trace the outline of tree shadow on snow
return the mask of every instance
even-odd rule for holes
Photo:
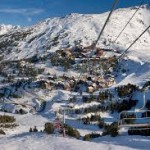
[[[149,145],[150,141],[149,137],[141,136],[133,136],[123,135],[119,135],[121,136],[114,137],[106,136],[98,138],[94,140],[93,141],[93,142],[106,144],[110,144],[122,146],[128,147],[129,149],[132,148],[136,149],[149,150]]]

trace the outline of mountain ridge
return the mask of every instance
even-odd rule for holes
[[[41,54],[56,51],[56,50],[74,46],[75,44],[80,42],[80,45],[84,46],[91,45],[93,41],[95,41],[106,19],[108,12],[101,14],[76,14],[76,13],[62,17],[49,18],[39,23],[29,27],[25,27],[16,29],[16,27],[10,27],[9,31],[4,32],[3,37],[1,34],[0,40],[0,44],[6,41],[11,41],[10,43],[6,42],[7,46],[5,49],[10,46],[11,48],[12,46],[13,56],[11,52],[10,55],[7,52],[7,59],[19,59],[23,58],[28,57],[29,54],[35,55],[37,53]],[[112,43],[115,38],[134,12],[137,7],[125,8],[116,10],[113,15],[106,28],[102,37],[98,43],[97,47],[107,47],[119,50],[124,50],[146,27],[148,25],[150,13],[148,5],[143,5],[139,11],[127,27],[127,28],[116,43]],[[150,45],[148,38],[150,34],[149,30],[134,46],[135,49],[141,47],[141,49],[144,49]],[[9,33],[18,35],[17,32],[25,35],[20,37],[22,38],[12,41],[9,37]]]

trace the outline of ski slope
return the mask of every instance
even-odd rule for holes
[[[29,128],[36,125],[39,130],[43,130],[45,122],[51,121],[55,121],[55,114],[59,107],[68,104],[69,94],[71,93],[61,90],[55,90],[51,91],[46,95],[43,90],[37,91],[30,89],[30,92],[24,90],[24,98],[17,98],[17,102],[22,102],[34,105],[35,103],[39,106],[37,97],[44,97],[44,98],[47,103],[45,110],[39,113],[30,113],[23,115],[12,114],[16,108],[9,104],[7,109],[12,113],[8,114],[16,117],[19,126],[12,130],[6,130],[6,136],[0,135],[0,150],[29,150],[27,149],[36,150],[66,150],[64,149],[73,150],[81,150],[85,149],[90,150],[98,150],[102,149],[111,150],[150,150],[149,145],[150,141],[149,137],[133,136],[129,136],[121,134],[117,137],[113,138],[109,136],[98,138],[90,142],[86,142],[68,137],[63,138],[59,135],[48,135],[44,133],[29,133]],[[95,41],[99,33],[108,14],[108,12],[101,14],[91,14],[87,15],[79,14],[72,14],[62,18],[58,17],[54,18],[49,18],[44,21],[30,27],[25,27],[25,28],[2,25],[0,27],[0,42],[9,41],[10,39],[9,34],[30,32],[27,35],[18,41],[14,41],[16,45],[15,46],[9,45],[12,49],[7,54],[7,48],[3,51],[4,59],[7,60],[19,60],[25,58],[29,58],[35,55],[41,56],[46,55],[60,49],[70,48],[79,42],[83,46],[89,46],[94,41]],[[111,48],[120,51],[125,50],[141,33],[150,23],[150,7],[144,4],[118,40],[117,43],[113,43],[113,41],[134,12],[137,7],[119,9],[115,11],[101,39],[98,43],[98,47],[105,48]],[[129,83],[141,86],[150,79],[150,31],[147,31],[135,44],[128,52],[125,60],[122,61],[122,69],[126,69],[126,72],[120,72],[116,79],[116,85],[114,86],[125,85]],[[64,72],[61,67],[53,67],[48,60],[42,64],[36,64],[36,66],[45,68],[45,74],[48,73],[59,75],[63,75],[65,73],[71,76],[78,76],[78,74],[72,71]],[[67,121],[79,130],[82,136],[88,133],[95,132],[101,132],[98,127],[84,126],[78,122],[67,118]],[[118,114],[112,115],[109,113],[100,114],[109,121],[117,119]],[[143,103],[143,93],[135,93],[134,98],[139,100],[138,107],[141,107]],[[80,104],[76,104],[76,108],[84,107],[88,107],[89,104]],[[146,95],[146,99],[150,99],[149,90]],[[93,105],[96,103],[92,103],[89,105]],[[75,115],[73,118],[77,119]],[[14,102],[16,99],[12,99]],[[36,97],[34,93],[38,96]]]
[[[69,137],[66,136],[65,138],[58,134],[52,135],[48,135],[45,133],[37,132],[39,133],[30,133],[28,132],[30,127],[34,127],[36,125],[38,130],[43,130],[43,123],[48,121],[51,120],[51,117],[47,115],[43,115],[34,114],[36,115],[30,114],[29,114],[21,116],[22,115],[14,115],[17,119],[17,123],[19,123],[19,126],[15,129],[9,129],[6,131],[7,135],[5,136],[0,135],[0,146],[1,150],[31,150],[29,149],[36,150],[67,150],[65,149],[72,150],[85,150],[83,149],[90,150],[99,150],[103,149],[110,150],[110,149],[114,150],[137,150],[135,149],[142,150],[149,150],[149,144],[150,140],[149,137],[135,136],[127,136],[123,134],[120,135],[114,138],[110,137],[111,136],[106,136],[95,139],[89,142],[87,142]],[[81,131],[85,134],[87,134],[85,130]]]
[[[104,150],[102,149],[109,150],[149,150],[149,142],[150,142],[149,138],[142,137],[142,138],[138,136],[128,137],[120,136],[116,138],[113,139],[109,137],[101,138],[98,139],[93,142],[86,142],[74,139],[68,138],[69,137],[62,138],[64,137],[58,137],[54,135],[43,135],[42,133],[34,134],[26,133],[28,134],[22,134],[9,137],[4,137],[1,141],[0,139],[0,144],[1,150],[10,150],[8,149],[15,150],[62,150]]]

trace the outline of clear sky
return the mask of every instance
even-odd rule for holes
[[[110,10],[114,1],[115,0],[0,0],[0,24],[6,24],[19,25],[26,26],[34,24],[40,21],[50,17],[60,16],[64,16],[71,13],[81,13],[85,14],[100,13]],[[141,0],[120,0],[118,6],[117,5],[118,8],[139,5],[141,2]],[[150,0],[145,0],[145,3],[150,3]]]

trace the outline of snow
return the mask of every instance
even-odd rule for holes
[[[12,130],[8,129],[6,131],[6,136],[0,136],[0,149],[5,150],[9,149],[14,150],[29,150],[27,149],[44,150],[80,150],[84,149],[91,150],[97,150],[102,149],[111,150],[127,150],[142,149],[149,150],[149,137],[135,136],[128,136],[120,132],[120,136],[113,138],[108,136],[95,139],[90,142],[86,142],[68,137],[63,138],[60,134],[52,135],[48,135],[44,133],[29,133],[29,128],[36,125],[39,130],[44,130],[44,122],[54,121],[59,108],[68,105],[71,94],[77,94],[61,90],[48,90],[46,94],[44,90],[35,89],[35,90],[25,88],[23,92],[24,98],[11,99],[12,102],[25,103],[30,105],[39,109],[41,104],[41,99],[46,101],[45,111],[39,113],[35,112],[22,115],[12,114],[8,114],[16,117],[16,123],[20,125]],[[80,45],[89,46],[96,39],[109,12],[101,14],[91,14],[87,15],[79,14],[72,14],[62,18],[50,18],[31,27],[24,28],[2,25],[0,27],[0,35],[11,33],[18,31],[31,31],[31,33],[21,41],[20,40],[17,47],[20,51],[15,51],[14,46],[9,54],[5,55],[5,60],[12,60],[16,59],[29,58],[35,54],[42,56],[46,55],[60,49],[65,48],[70,44],[70,47],[74,46],[76,42],[82,41]],[[150,10],[148,5],[144,5],[139,11],[118,40],[117,43],[112,43],[117,36],[119,32],[127,22],[133,13],[135,12],[135,8],[129,8],[119,9],[115,11],[101,39],[98,43],[98,46],[102,48],[109,48],[121,51],[125,50],[141,33],[150,23]],[[127,70],[123,74],[121,71],[116,79],[116,85],[110,88],[111,89],[117,86],[124,85],[130,83],[140,86],[150,79],[150,31],[147,31],[140,39],[127,53],[126,60],[122,60],[122,69]],[[70,76],[77,76],[80,74],[71,70],[65,71],[61,66],[53,67],[48,59],[48,61],[41,64],[37,64],[34,66],[41,68],[45,68],[44,74],[41,78],[45,76],[48,72],[52,75],[62,76],[64,74]],[[83,125],[83,123],[77,120],[77,116],[70,117],[66,115],[67,123],[78,129],[82,136],[92,132],[100,133],[102,132],[97,126],[89,125]],[[100,115],[108,123],[118,120],[118,114],[102,113],[101,111]],[[136,108],[142,108],[144,100],[142,92],[134,93],[133,98],[139,100]],[[71,105],[75,108],[84,108],[99,104],[96,101],[89,104],[78,103]],[[6,109],[13,113],[14,113],[17,108],[13,104],[6,104],[5,110]],[[150,99],[149,89],[146,93],[146,99]],[[54,38],[59,43],[52,46]],[[5,37],[0,39],[1,40],[5,40],[8,38]],[[21,108],[19,104],[18,109]],[[1,87],[6,85],[0,85]],[[90,113],[86,115],[92,115]]]
[[[47,150],[66,150],[64,149],[73,150],[84,150],[82,149],[91,150],[97,150],[102,149],[109,150],[113,149],[118,150],[137,150],[135,149],[142,150],[148,150],[149,148],[149,142],[150,142],[149,138],[137,136],[127,137],[123,136],[119,136],[115,138],[108,137],[101,137],[97,139],[92,142],[87,142],[70,138],[66,137],[65,138],[56,136],[54,135],[48,135],[41,133],[25,133],[21,134],[8,137],[5,137],[1,138],[0,143],[1,150],[9,150],[7,149],[16,150],[30,150],[28,149],[37,150],[42,150],[40,149]]]
[[[31,32],[26,38],[19,42],[17,49],[21,50],[19,52],[14,49],[10,54],[5,55],[7,60],[17,59],[28,58],[36,54],[39,56],[45,55],[51,53],[68,46],[69,44],[71,48],[75,43],[81,41],[81,45],[86,46],[91,45],[93,41],[95,41],[102,27],[103,23],[106,19],[108,12],[101,14],[90,14],[86,15],[80,14],[72,14],[62,18],[58,17],[54,18],[49,18],[44,21],[30,27],[23,28],[19,28],[19,32]],[[137,7],[125,8],[116,10],[113,14],[106,28],[102,37],[98,43],[99,47],[103,48],[103,47],[117,50],[122,51],[126,49],[142,32],[149,24],[150,9],[148,5],[143,5],[133,19],[119,38],[115,44],[113,42],[121,30],[135,11]],[[128,69],[129,72],[122,74],[120,78],[116,79],[118,85],[130,83],[139,85],[150,79],[149,78],[150,74],[149,70],[150,62],[150,50],[147,48],[150,47],[150,31],[148,31],[138,40],[128,52],[128,62],[124,64],[124,68]],[[38,64],[37,66],[41,67],[45,67],[45,73],[49,73],[53,74],[62,75],[65,73],[71,76],[78,76],[78,74],[70,70],[65,72],[62,67],[55,67],[51,66],[49,60],[46,65]],[[5,28],[8,26],[0,25],[3,27],[0,31],[5,32]],[[53,45],[53,41],[55,38],[58,43]],[[10,26],[7,28],[13,28]],[[29,43],[27,42],[32,41]]]
[[[57,17],[55,18],[50,18],[31,27],[18,29],[23,32],[26,31],[33,31],[22,41],[20,41],[18,47],[21,51],[17,54],[15,51],[13,55],[8,55],[7,58],[10,59],[18,58],[19,59],[26,57],[30,57],[37,52],[40,56],[41,53],[53,52],[63,47],[67,47],[67,45],[74,46],[75,42],[81,41],[81,44],[84,46],[90,45],[96,40],[104,22],[107,18],[108,12],[101,14],[90,14],[86,15],[80,14],[72,14],[62,18]],[[131,8],[119,9],[115,11],[101,39],[98,43],[98,46],[102,47],[109,47],[115,49],[123,50],[129,46],[149,24],[149,18],[150,12],[148,6],[144,5],[139,11],[127,27],[116,43],[110,43],[118,36],[119,32],[128,21],[131,16],[135,11],[135,9]],[[143,50],[150,46],[150,41],[148,40],[149,36],[149,31],[142,36],[142,37],[132,48],[136,49],[140,47]],[[55,37],[56,41],[60,44],[51,45]],[[46,49],[44,46],[51,47]],[[5,28],[1,31],[5,32]],[[105,45],[104,43],[105,42],[109,45]],[[27,42],[32,41],[29,43]]]
[[[128,136],[124,134],[122,134],[117,137],[113,138],[109,136],[102,137],[95,139],[90,142],[86,142],[72,138],[66,136],[65,138],[58,134],[52,135],[48,135],[45,133],[30,133],[28,132],[30,127],[34,127],[36,125],[38,130],[43,130],[44,128],[44,123],[45,123],[49,121],[53,121],[54,117],[54,116],[50,110],[57,108],[52,105],[50,106],[52,107],[47,107],[47,111],[44,112],[39,114],[40,113],[30,114],[30,113],[23,115],[21,115],[5,113],[7,115],[13,115],[17,119],[16,122],[19,126],[13,129],[8,129],[4,132],[6,132],[6,136],[4,136],[0,135],[0,144],[1,150],[5,150],[9,149],[14,150],[26,150],[30,149],[34,150],[42,150],[40,149],[47,150],[66,150],[64,149],[73,150],[80,150],[84,149],[91,150],[96,149],[94,150],[104,149],[108,150],[112,149],[119,150],[132,150],[139,149],[144,150],[142,149],[148,150],[149,148],[149,141],[150,143],[149,137],[133,136]],[[67,123],[77,128],[80,132],[83,137],[84,135],[92,132],[101,133],[101,132],[97,126],[88,125],[84,125],[80,122],[75,120],[66,119]],[[109,117],[109,115],[105,113],[104,117]],[[53,104],[57,106],[57,102]],[[3,115],[2,111],[0,114]]]
[[[17,26],[7,25],[1,24],[0,27],[0,35],[6,34],[6,33],[10,32],[10,31],[15,29],[19,29],[21,27]]]

